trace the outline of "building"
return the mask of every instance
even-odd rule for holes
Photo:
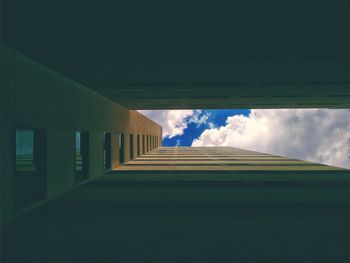
[[[158,147],[117,168],[113,171],[82,185],[77,189],[17,217],[5,225],[3,235],[3,259],[9,262],[34,261],[38,259],[51,262],[148,261],[190,262],[223,260],[230,261],[239,260],[252,261],[266,258],[293,260],[297,258],[338,259],[348,258],[348,230],[350,187],[349,170],[229,147]]]
[[[161,127],[136,111],[131,111],[119,105],[75,82],[41,65],[9,48],[3,47],[2,52],[3,83],[4,93],[2,136],[1,172],[3,181],[2,186],[2,216],[5,221],[26,208],[28,204],[32,204],[43,199],[47,201],[78,186],[80,182],[95,178],[103,174],[104,170],[112,169],[140,154],[140,149],[144,153],[153,149],[161,144]],[[16,204],[16,195],[17,191],[23,200]],[[25,167],[28,162],[35,163],[36,168],[32,166]],[[21,155],[30,160],[16,158]],[[14,174],[24,174],[15,178]],[[107,160],[108,167],[103,166]],[[24,136],[31,137],[24,140]]]
[[[191,4],[168,7],[143,1],[131,2],[47,1],[4,0],[2,4],[1,75],[0,114],[1,240],[2,262],[38,262],[171,261],[176,262],[231,261],[308,261],[349,262],[350,174],[347,170],[239,149],[225,148],[162,148],[162,127],[134,110],[141,109],[246,108],[350,108],[350,62],[348,29],[350,22],[347,6],[317,4],[317,13],[313,4],[304,3],[302,7],[292,3],[274,7],[237,1],[225,7]]]

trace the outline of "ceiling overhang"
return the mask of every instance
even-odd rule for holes
[[[314,5],[297,6],[293,2],[270,6],[262,3],[251,4],[241,1],[224,6],[219,5],[193,4],[170,6],[164,4],[141,1],[123,3],[119,1],[112,2],[62,1],[35,1],[3,0],[3,43],[130,109],[236,108],[350,108],[350,33],[350,18],[346,6],[317,4],[317,11]]]

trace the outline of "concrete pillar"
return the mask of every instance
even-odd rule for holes
[[[112,158],[111,165],[112,169],[116,168],[120,165],[119,160],[119,142],[118,138],[119,134],[117,133],[112,133],[111,136],[111,160]]]
[[[137,135],[136,132],[133,136],[133,142],[134,152],[133,150],[134,154],[134,158],[135,160],[138,156],[137,147]]]
[[[124,159],[125,163],[130,161],[130,135],[129,133],[125,133],[124,136]]]
[[[103,151],[104,153],[103,136],[103,132],[99,131],[90,131],[89,134],[89,165],[89,178],[94,178],[100,176],[104,171],[103,162],[104,164],[104,158]]]

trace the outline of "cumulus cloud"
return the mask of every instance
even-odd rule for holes
[[[200,110],[194,110],[194,111],[191,117],[189,118],[188,123],[195,123],[197,127],[197,128],[204,124],[207,124],[208,120],[209,116],[210,118],[210,113],[206,111]]]
[[[217,127],[215,124],[216,123],[210,122],[208,122],[208,125],[210,129],[213,129]]]
[[[163,129],[163,137],[167,137],[171,138],[178,135],[182,135],[185,128],[187,128],[187,123],[186,119],[194,114],[194,110],[140,110],[139,112],[161,125]]]
[[[263,152],[316,162],[342,167],[350,168],[350,110],[336,109],[277,109],[272,110],[252,110],[249,116],[239,115],[232,116],[227,118],[226,125],[219,127],[213,127],[205,130],[198,138],[193,141],[192,146],[230,146]]]
[[[184,131],[188,126],[188,124],[193,123],[198,127],[204,124],[207,124],[210,113],[204,110],[140,110],[138,111],[154,121],[160,124],[163,128],[163,137],[171,138],[179,135],[183,135]]]

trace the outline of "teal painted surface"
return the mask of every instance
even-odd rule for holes
[[[234,173],[225,175],[220,184],[216,178],[224,175],[216,173],[193,174],[175,173],[153,173],[153,179],[147,180],[150,174],[140,173],[123,173],[106,175],[77,189],[46,205],[33,210],[5,225],[3,236],[3,262],[17,262],[42,260],[53,262],[219,262],[297,262],[348,262],[350,258],[349,248],[350,242],[350,227],[348,223],[350,218],[350,188],[349,173],[341,172],[323,175],[324,182],[310,179],[321,175],[317,173],[305,173],[293,174],[300,179],[278,180],[282,173],[260,174],[265,180],[259,180],[259,173],[248,176],[246,181],[243,173],[234,183],[229,177],[235,177]]]
[[[169,6],[157,2],[133,1],[129,2],[111,1],[98,4],[94,1],[77,0],[73,2],[65,0],[53,5],[43,0],[28,2],[17,0],[4,0],[2,8],[3,19],[2,34],[4,43],[19,50],[27,55],[121,104],[131,109],[208,108],[305,108],[350,107],[349,80],[350,73],[349,34],[350,18],[348,14],[348,1],[341,1],[336,3],[308,1],[302,4],[287,1],[262,4],[256,1],[229,1],[219,4],[190,2]]]
[[[75,188],[75,170],[74,137],[75,131],[89,131],[90,135],[90,169],[89,179],[98,177],[103,174],[103,145],[102,134],[107,131],[112,132],[114,137],[119,132],[130,132],[130,119],[134,118],[127,109],[99,95],[80,84],[6,46],[1,45],[2,56],[1,61],[2,78],[1,93],[1,135],[0,139],[1,167],[1,213],[2,219],[7,220],[17,213],[14,209],[14,190],[15,144],[15,129],[42,129],[46,131],[47,158],[46,187],[47,196],[45,200],[49,200]],[[144,125],[132,132],[146,133],[147,132],[159,134],[161,130],[157,124],[140,115],[140,120]],[[118,156],[113,155],[113,165],[117,166]],[[113,144],[112,148],[117,148],[118,144]]]

